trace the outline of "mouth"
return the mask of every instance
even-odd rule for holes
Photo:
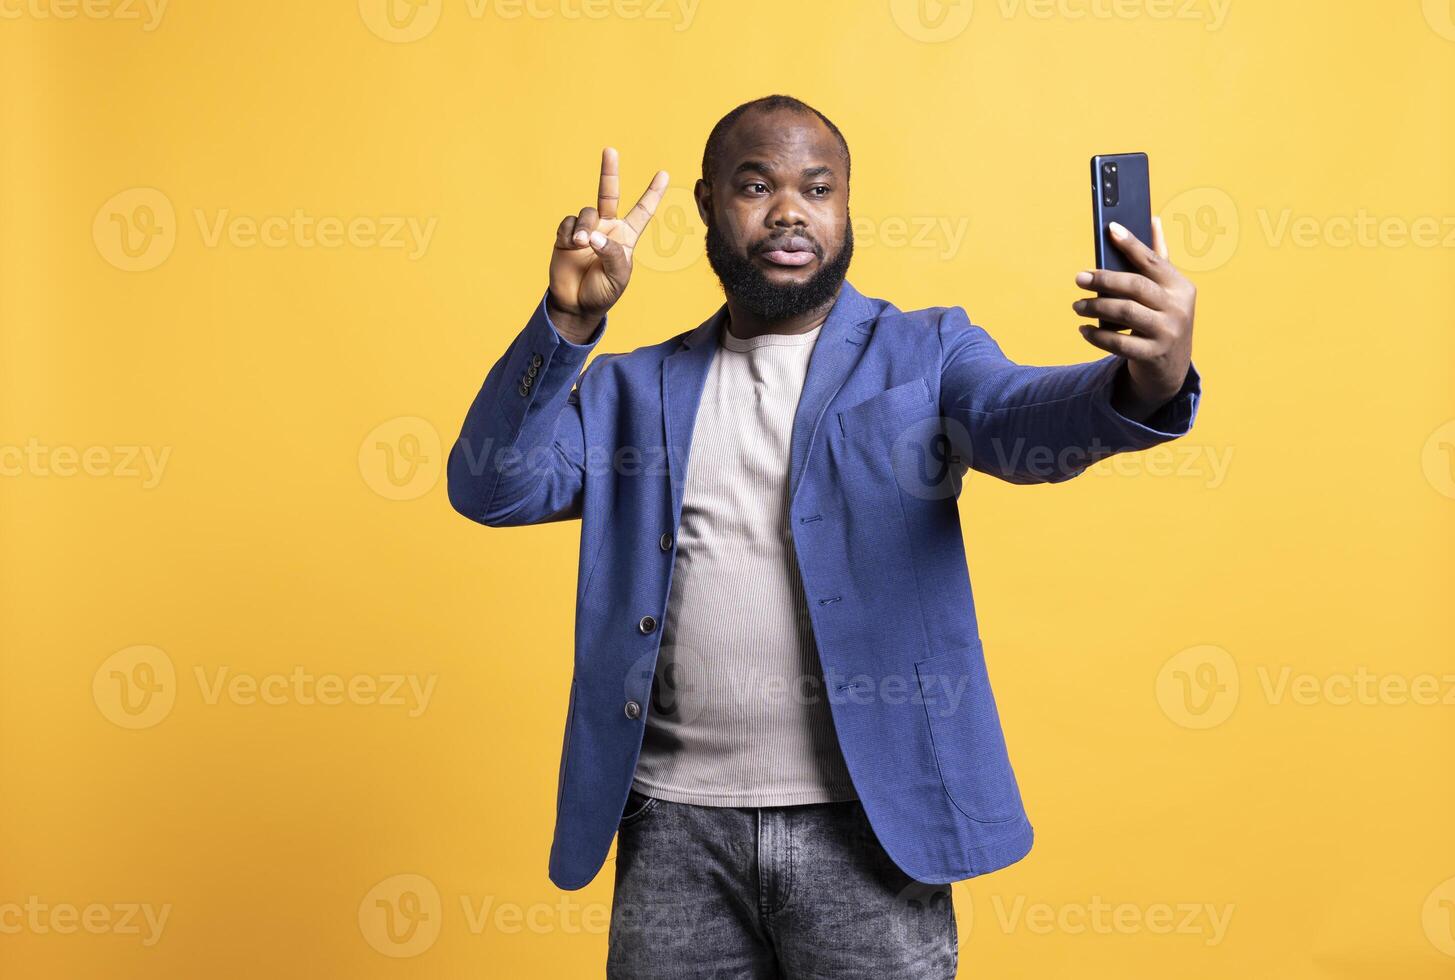
[[[808,239],[800,236],[792,236],[785,239],[772,241],[755,254],[771,265],[790,268],[807,266],[818,257],[812,242]]]

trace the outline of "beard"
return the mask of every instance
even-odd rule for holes
[[[709,215],[706,234],[706,251],[711,266],[718,277],[725,294],[729,295],[749,313],[767,322],[778,322],[816,310],[833,298],[845,278],[852,257],[854,244],[851,220],[846,220],[844,237],[841,247],[831,260],[825,262],[820,242],[814,241],[820,265],[819,270],[803,282],[777,283],[769,280],[762,269],[753,261],[752,252],[741,251],[723,237],[713,217]],[[766,239],[751,247],[756,250],[768,244]]]

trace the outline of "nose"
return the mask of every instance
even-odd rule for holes
[[[807,225],[806,211],[802,208],[800,197],[795,191],[786,189],[778,192],[775,196],[768,214],[768,221],[771,227],[776,229],[791,228],[806,229]]]

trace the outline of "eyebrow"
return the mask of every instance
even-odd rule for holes
[[[764,161],[754,160],[745,160],[737,166],[731,174],[734,178],[745,172],[758,172],[766,174],[775,173],[775,168],[770,164]],[[833,176],[834,172],[831,167],[821,165],[817,166],[804,168],[800,173],[800,177],[805,179],[814,177]]]

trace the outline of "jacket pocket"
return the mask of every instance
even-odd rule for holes
[[[934,407],[928,382],[925,378],[919,377],[876,394],[837,413],[841,432],[847,436],[873,437],[873,433],[882,431],[894,435],[911,420],[931,414]]]
[[[978,639],[972,646],[957,649],[917,662],[915,668],[936,762],[945,791],[956,807],[970,819],[980,823],[998,823],[1024,819],[1022,802],[1010,763],[997,710],[984,665],[983,648]]]

